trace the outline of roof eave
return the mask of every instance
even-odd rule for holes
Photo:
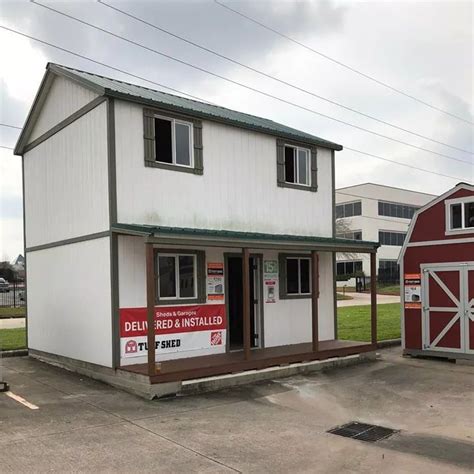
[[[285,138],[337,151],[341,151],[343,146],[335,143],[303,137],[289,133],[282,132],[263,127],[249,125],[239,121],[220,117],[202,112],[191,110],[188,108],[170,104],[165,104],[161,102],[121,92],[106,88],[103,93],[105,95],[126,101],[154,107],[165,110],[182,113],[191,117],[195,117],[226,124],[249,130],[255,131],[269,135]]]

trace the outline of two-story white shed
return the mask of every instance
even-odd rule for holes
[[[102,378],[133,371],[151,384],[370,351],[375,347],[375,306],[373,313],[373,343],[336,341],[334,275],[335,251],[369,252],[375,261],[376,243],[334,238],[334,152],[342,146],[265,119],[57,65],[50,63],[14,152],[23,156],[25,237],[28,297],[28,345],[30,354]]]

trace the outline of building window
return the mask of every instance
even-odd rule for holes
[[[193,154],[192,151],[192,124],[171,119],[155,117],[155,158],[157,162],[173,164],[179,166],[183,166],[192,167]]]
[[[145,165],[147,166],[198,174],[203,174],[202,141],[202,122],[193,118],[183,117],[163,111],[157,111],[150,109],[144,109],[144,143]]]
[[[345,232],[336,234],[336,237],[344,239],[355,240],[362,240],[362,231],[358,230],[358,231]]]
[[[387,202],[379,201],[378,204],[378,214],[381,216],[396,217],[398,218],[411,219],[416,211],[419,207]]]
[[[159,304],[193,303],[198,302],[205,302],[205,294],[202,290],[204,279],[204,253],[195,251],[173,253],[165,250],[156,252],[157,290],[157,300]]]
[[[317,151],[316,147],[310,147],[307,145],[277,139],[277,182],[279,187],[286,187],[312,191],[317,191]]]
[[[401,246],[403,245],[406,234],[402,232],[384,231],[379,231],[379,243],[382,245],[397,246]]]
[[[352,277],[362,273],[362,261],[338,261],[336,264],[336,272],[337,276]]]
[[[470,229],[474,228],[474,201],[468,201],[464,202],[456,202],[449,205],[449,230],[463,230]]]
[[[390,283],[398,283],[400,277],[399,270],[399,266],[396,260],[379,260],[378,277],[378,282],[387,284]]]
[[[311,296],[311,262],[310,257],[302,255],[286,254],[279,254],[280,278],[280,299],[301,298],[307,298]]]
[[[285,155],[285,181],[288,183],[294,183],[306,186],[310,184],[309,166],[310,150],[305,148],[295,147],[296,146],[285,145],[284,149]]]
[[[336,206],[336,218],[343,218],[362,215],[362,208],[361,201],[355,201],[355,202],[340,204]]]

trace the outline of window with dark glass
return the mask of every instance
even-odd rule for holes
[[[175,119],[160,117],[155,117],[154,121],[155,131],[155,158],[157,162],[171,164],[188,167],[192,167],[192,124]]]
[[[284,147],[285,171],[285,181],[288,183],[292,183],[309,186],[310,182],[310,151],[311,150],[294,146],[286,145]]]
[[[450,214],[449,219],[450,230],[461,230],[465,229],[474,228],[474,201],[465,202],[463,200],[460,202],[456,202],[449,205],[449,210]]]
[[[411,219],[418,207],[403,204],[391,203],[380,201],[378,203],[378,214],[381,216],[396,217],[398,218]]]
[[[379,231],[379,242],[381,245],[398,246],[402,246],[406,235],[406,233],[400,232],[383,231]]]
[[[382,283],[393,283],[398,282],[400,277],[399,270],[399,266],[396,260],[379,260],[378,277],[378,281]]]
[[[465,221],[464,225],[466,228],[470,228],[474,227],[474,202],[468,202],[464,204],[465,212]]]
[[[349,203],[342,204],[336,205],[336,218],[342,218],[362,215],[362,210],[361,201],[358,201]]]
[[[340,261],[336,263],[336,274],[339,276],[346,276],[350,277],[362,273],[362,261],[355,260],[353,261]]]
[[[301,257],[288,257],[286,260],[286,291],[288,295],[301,295],[310,294],[310,259]]]
[[[196,298],[196,255],[166,254],[158,254],[158,293],[159,299],[177,299]]]

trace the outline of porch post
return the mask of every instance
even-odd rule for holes
[[[146,284],[147,306],[147,343],[148,349],[147,353],[148,357],[148,373],[150,377],[156,374],[155,366],[155,339],[154,328],[155,294],[154,250],[153,244],[148,242],[145,244],[146,248]]]
[[[372,344],[377,344],[377,300],[376,293],[377,289],[376,272],[376,253],[371,251],[370,256],[370,265],[371,287],[371,340]]]
[[[311,253],[311,263],[312,279],[311,277],[312,285],[311,289],[312,297],[312,348],[313,352],[318,352],[319,348],[319,330],[318,326],[319,318],[318,310],[319,288],[319,255],[314,249]]]
[[[250,357],[251,344],[250,333],[251,328],[250,319],[250,283],[249,274],[250,270],[249,261],[249,248],[242,248],[242,272],[243,294],[243,342],[244,356],[247,361]]]

